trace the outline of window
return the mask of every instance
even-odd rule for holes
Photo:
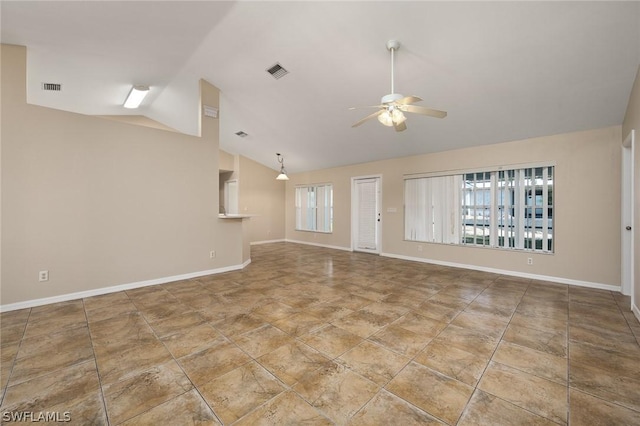
[[[460,175],[410,178],[405,179],[405,240],[501,248],[522,249],[545,252],[553,252],[553,212],[554,208],[553,185],[554,166],[543,166],[490,171],[467,172]]]
[[[461,176],[456,175],[452,176],[442,176],[429,178],[409,179],[405,181],[405,240],[443,243],[458,243],[460,233],[459,200]]]
[[[320,232],[328,233],[332,232],[333,218],[333,193],[331,184],[319,184],[321,185],[300,186],[296,187],[295,199],[296,215],[296,230]]]

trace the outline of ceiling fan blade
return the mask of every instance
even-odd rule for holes
[[[408,112],[420,114],[438,118],[443,118],[447,116],[447,112],[423,107],[419,106],[409,105],[402,105],[401,110]]]
[[[412,104],[417,102],[422,101],[422,99],[416,96],[408,96],[396,101],[396,102],[401,105],[407,105]]]
[[[374,118],[381,114],[384,110],[380,110],[369,115],[352,125],[352,127],[356,127],[362,124],[366,121],[370,119]]]
[[[368,106],[350,107],[349,106],[348,110],[352,110],[368,108],[382,108],[385,106],[381,105],[370,105]]]
[[[400,132],[406,130],[407,128],[407,127],[404,120],[403,122],[396,124],[394,122],[394,127],[396,131],[396,132]]]

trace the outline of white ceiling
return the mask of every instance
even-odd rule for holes
[[[277,170],[276,152],[283,153],[289,173],[621,124],[640,59],[640,2],[417,2],[381,1],[369,2],[249,1],[31,2],[1,0],[1,42],[28,46],[28,102],[90,115],[142,114],[188,134],[198,134],[198,79],[203,78],[221,89],[220,122],[220,145],[223,150],[244,155]],[[395,61],[396,92],[423,97],[422,106],[449,111],[445,120],[408,114],[407,130],[399,134],[373,120],[355,129],[351,125],[374,110],[348,110],[350,106],[376,105],[390,90],[390,56],[384,44],[391,38],[402,42]],[[141,110],[131,112],[121,106],[132,84],[150,85],[151,92]],[[290,73],[277,81],[265,71],[279,61]],[[64,89],[58,93],[41,91],[41,82],[61,83]],[[239,130],[249,134],[244,139],[233,134]]]

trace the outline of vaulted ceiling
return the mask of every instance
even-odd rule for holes
[[[640,2],[527,2],[273,1],[149,1],[27,2],[1,1],[1,42],[28,46],[28,103],[91,115],[141,114],[187,134],[198,134],[198,79],[203,78],[221,89],[220,122],[220,147],[230,153],[239,153],[277,170],[276,151],[283,154],[290,173],[621,124],[640,59]],[[352,106],[376,105],[390,90],[390,56],[385,46],[391,38],[402,42],[395,56],[395,92],[424,98],[420,105],[449,112],[444,120],[408,114],[407,130],[399,133],[372,120],[354,129],[351,125],[374,110],[348,110]],[[151,91],[141,109],[132,112],[121,105],[133,84],[150,85]],[[290,72],[278,80],[265,71],[277,62]],[[60,92],[42,91],[42,82],[63,84]],[[243,139],[235,135],[239,130],[248,133]]]

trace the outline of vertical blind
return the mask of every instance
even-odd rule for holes
[[[490,171],[470,172],[458,175],[410,178],[405,179],[405,240],[502,248],[521,249],[546,252],[553,252],[554,166],[542,166]]]
[[[460,220],[460,207],[459,203],[460,197],[461,176],[457,175],[426,178],[409,179],[405,180],[405,239],[409,240],[442,243],[455,243],[459,242]]]

